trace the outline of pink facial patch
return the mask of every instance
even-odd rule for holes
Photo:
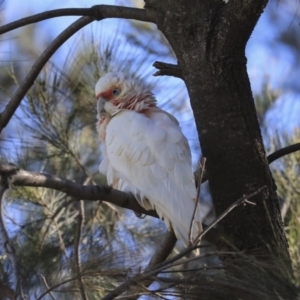
[[[98,94],[96,97],[96,99],[99,99],[100,97],[106,100],[110,100],[111,99],[113,95],[112,94],[112,89],[110,89],[106,91]]]

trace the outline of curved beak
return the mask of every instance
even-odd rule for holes
[[[105,112],[104,108],[105,102],[105,100],[101,97],[100,96],[97,100],[97,111],[99,115],[104,112]]]

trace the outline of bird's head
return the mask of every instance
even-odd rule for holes
[[[150,90],[140,81],[123,73],[119,72],[111,72],[113,73],[108,73],[101,77],[96,84],[95,88],[95,92],[97,100],[97,109],[99,117],[107,115],[112,116],[116,115],[119,111],[124,110],[133,110],[140,112],[156,106],[156,100]]]

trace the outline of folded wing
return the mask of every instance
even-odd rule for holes
[[[191,164],[191,156],[188,143],[181,131],[176,119],[167,113],[157,108],[153,111],[149,110],[143,113],[127,110],[122,111],[112,118],[108,124],[106,130],[105,147],[106,157],[100,165],[100,172],[107,174],[108,183],[119,189],[132,192],[137,198],[141,205],[148,209],[156,209],[158,214],[165,222],[168,228],[173,228],[177,237],[183,241],[186,246],[189,242],[188,234],[197,196]],[[194,239],[201,230],[199,205],[195,215],[192,235]]]

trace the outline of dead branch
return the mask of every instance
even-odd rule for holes
[[[158,61],[156,61],[153,65],[154,67],[158,69],[158,71],[152,75],[155,76],[171,76],[179,78],[183,80],[184,80],[181,67],[178,65],[171,64]]]

